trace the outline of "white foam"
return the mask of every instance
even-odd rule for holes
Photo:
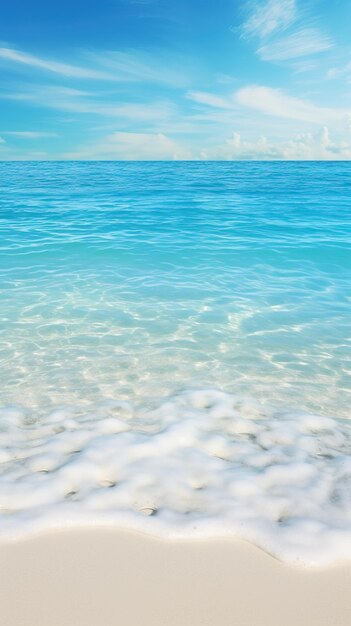
[[[201,538],[213,536],[233,536],[248,540],[285,561],[312,565],[328,564],[351,556],[351,420],[273,409],[247,399],[212,389],[187,391],[160,401],[153,408],[135,409],[126,402],[107,400],[89,407],[65,406],[38,418],[17,407],[8,407],[0,410],[0,538],[11,539],[50,528],[82,524],[117,525],[163,536]]]

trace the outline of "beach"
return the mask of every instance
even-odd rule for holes
[[[209,540],[204,542],[184,541],[166,541],[148,537],[139,533],[102,529],[77,529],[50,533],[24,540],[0,544],[0,622],[2,626],[96,626],[100,624],[108,626],[209,626],[348,626],[351,622],[351,604],[349,600],[351,581],[351,565],[343,563],[327,569],[309,569],[286,566],[252,545],[238,541]]]
[[[351,0],[223,0],[219,2],[151,0],[15,0],[0,2],[0,586],[0,626],[351,626],[351,67],[350,44]]]
[[[0,626],[351,626],[351,425],[349,409],[349,228],[347,223],[349,166],[344,163],[71,163],[0,164],[6,210],[1,224],[0,263],[1,318],[0,387]]]

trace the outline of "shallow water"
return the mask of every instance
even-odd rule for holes
[[[349,412],[350,348],[350,163],[66,163],[0,163],[1,235],[0,264],[1,314],[0,378],[1,422],[0,532],[14,535],[36,527],[76,520],[103,520],[140,527],[151,532],[195,534],[203,534],[230,533],[248,538],[284,559],[331,560],[351,551],[351,484]],[[210,474],[212,480],[200,489],[190,486]],[[317,545],[327,536],[324,556]]]

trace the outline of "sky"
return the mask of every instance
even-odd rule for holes
[[[232,160],[309,159],[348,160],[351,156],[351,0],[175,0],[34,0],[11,0],[0,5],[0,160]]]

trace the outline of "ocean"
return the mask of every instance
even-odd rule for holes
[[[350,298],[351,294],[350,207],[351,164],[344,162],[1,162],[0,167],[0,321],[0,535],[11,538],[49,528],[83,524],[122,526],[168,537],[236,536],[251,541],[279,558],[293,563],[320,564],[351,556]]]

